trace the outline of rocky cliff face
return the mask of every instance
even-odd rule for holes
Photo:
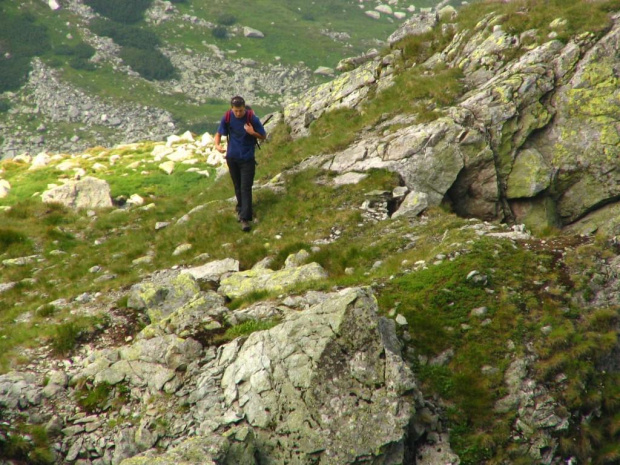
[[[201,291],[195,274],[204,282],[218,283],[223,276],[235,277],[226,263],[212,263],[206,276],[200,268],[161,273],[133,288],[128,305],[149,313],[152,324],[144,328],[133,343],[119,348],[109,347],[93,351],[70,368],[43,373],[18,372],[0,376],[0,399],[5,407],[22,410],[26,415],[53,415],[48,424],[50,432],[59,426],[65,435],[60,456],[69,462],[134,465],[153,462],[161,464],[198,463],[254,464],[275,463],[358,463],[362,460],[377,464],[407,464],[415,450],[411,447],[425,432],[442,432],[439,423],[429,426],[421,414],[432,415],[433,406],[424,402],[413,375],[402,356],[394,321],[377,316],[377,303],[370,289],[349,289],[330,294],[313,292],[281,303],[261,304],[239,311],[227,310],[222,294],[232,293],[230,283],[218,293]],[[116,419],[105,414],[87,416],[70,414],[74,388],[95,384],[117,392],[144,392],[124,405],[122,417],[140,416],[150,411],[137,425],[107,426],[103,423]],[[217,347],[207,342],[222,329],[221,322],[256,320],[277,318],[280,322],[274,327]],[[297,266],[290,266],[284,274],[295,280]],[[161,454],[151,447],[166,444],[167,453]],[[70,415],[68,423],[60,419]]]
[[[386,136],[379,128],[339,153],[324,155],[316,164],[339,173],[361,172],[380,167],[398,171],[409,190],[426,195],[431,206],[448,201],[460,215],[520,222],[535,228],[572,225],[578,230],[592,232],[599,226],[614,232],[617,222],[609,216],[615,216],[618,131],[617,49],[620,30],[620,18],[615,15],[612,29],[599,40],[586,33],[566,43],[550,40],[536,47],[526,46],[526,36],[514,36],[503,30],[498,17],[491,14],[477,25],[473,35],[466,40],[466,34],[457,34],[447,47],[420,66],[430,69],[439,64],[460,68],[470,89],[444,116],[431,123],[420,124],[398,117],[384,126],[400,124],[405,127]],[[324,112],[341,107],[358,108],[368,101],[368,96],[390,85],[399,51],[395,50],[391,55],[374,59],[331,82],[315,89],[285,107],[284,116],[294,136],[307,134],[312,122]],[[503,52],[523,50],[519,59],[502,59]],[[429,18],[419,18],[425,25]]]

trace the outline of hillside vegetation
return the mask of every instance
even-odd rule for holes
[[[1,204],[0,251],[0,365],[2,372],[45,369],[46,360],[70,360],[105,340],[124,345],[150,322],[127,303],[130,286],[159,271],[194,266],[216,259],[235,258],[246,271],[268,256],[270,269],[280,269],[290,254],[308,250],[307,263],[316,262],[326,270],[328,278],[274,293],[257,292],[225,302],[229,309],[246,308],[260,301],[281,305],[284,298],[312,291],[328,292],[349,287],[368,287],[375,293],[382,316],[407,319],[397,330],[404,352],[426,398],[437,405],[443,423],[462,465],[540,463],[532,458],[530,445],[553,438],[559,445],[552,455],[573,463],[620,464],[620,372],[617,368],[619,309],[616,305],[594,306],[594,293],[613,281],[608,265],[620,252],[615,238],[598,235],[573,235],[550,228],[533,237],[517,226],[458,217],[447,202],[416,217],[388,218],[397,206],[390,194],[403,183],[393,171],[374,169],[357,184],[339,184],[336,173],[302,164],[311,157],[345,149],[363,132],[400,113],[415,115],[416,122],[433,121],[469,91],[461,70],[439,67],[431,72],[415,67],[446,46],[456,34],[469,32],[482,16],[494,11],[507,31],[518,33],[535,29],[532,46],[549,36],[548,24],[560,16],[570,24],[557,35],[561,41],[590,31],[599,37],[610,29],[609,13],[620,11],[620,1],[524,1],[488,2],[462,9],[454,30],[439,25],[429,34],[404,39],[392,48],[403,51],[394,84],[359,108],[333,110],[312,123],[309,136],[293,140],[285,124],[271,125],[269,139],[258,153],[254,225],[250,234],[241,231],[235,217],[230,179],[199,156],[196,165],[177,163],[172,174],[163,173],[152,151],[164,143],[147,142],[111,147],[95,147],[78,154],[61,154],[46,167],[35,169],[22,159],[2,161],[2,177],[13,186]],[[59,463],[49,451],[56,438],[29,419],[15,420],[0,409],[0,459],[40,464]],[[107,180],[116,206],[96,211],[71,209],[59,204],[43,204],[39,196],[51,184],[73,179],[77,173]],[[82,413],[115,412],[119,417],[105,426],[111,429],[122,423],[137,425],[141,418],[122,415],[122,406],[132,394],[129,389],[87,384],[75,387],[75,401]],[[279,32],[292,35],[329,17],[334,29],[362,35],[360,24],[344,26],[347,15],[330,4],[305,12],[306,2],[270,5],[297,18]],[[498,407],[499,400],[518,395],[535,385],[536,399],[547,402],[549,418],[521,422],[529,405]],[[213,3],[211,15],[233,14],[243,24],[262,7],[256,28],[266,27],[272,12],[260,2],[244,10],[233,1]],[[278,324],[272,320],[224,326],[212,343],[216,346]],[[283,41],[267,42],[261,52],[244,43],[239,53],[252,57],[277,54],[290,61],[300,58]],[[525,362],[530,377],[515,386],[508,382],[517,360]],[[197,42],[168,25],[157,34],[168,41]],[[177,2],[178,7],[206,15],[206,7],[192,2]],[[24,57],[40,54],[47,60],[55,59],[41,41],[41,50],[23,51]],[[134,193],[145,199],[142,206],[122,207]],[[325,48],[324,58],[333,64],[341,50]],[[536,421],[550,420],[549,433],[539,434]]]
[[[6,54],[0,61],[0,121],[9,117],[5,112],[11,107],[10,99],[3,97],[3,92],[20,90],[26,81],[32,57],[40,56],[45,64],[58,71],[65,82],[91,94],[119,103],[129,101],[139,105],[155,106],[170,112],[183,129],[200,124],[203,131],[212,124],[226,106],[230,96],[213,96],[206,102],[196,103],[193,96],[160,88],[158,82],[180,79],[179,70],[170,60],[170,54],[212,55],[212,45],[222,49],[230,60],[250,59],[267,66],[275,60],[287,67],[303,63],[311,70],[321,66],[335,67],[342,57],[361,53],[383,41],[399,24],[392,19],[373,20],[364,15],[357,2],[345,0],[333,0],[311,4],[299,1],[250,3],[235,1],[228,2],[178,1],[171,2],[178,11],[171,19],[160,21],[147,20],[146,11],[153,6],[153,0],[120,2],[84,1],[99,15],[87,21],[68,7],[53,11],[42,1],[17,2],[0,1],[0,36]],[[91,34],[112,39],[121,48],[117,55],[127,67],[138,74],[133,76],[108,57],[94,61],[95,49],[88,43],[93,41]],[[240,31],[244,25],[266,32],[264,39],[245,38]],[[280,95],[264,95],[271,104],[258,106],[264,111],[276,109]],[[349,38],[337,40],[326,35],[326,30],[343,34]],[[435,5],[436,0],[424,0],[416,3],[418,8]],[[314,84],[326,78],[316,76]],[[225,79],[224,75],[205,79]],[[204,76],[214,70],[204,69]]]

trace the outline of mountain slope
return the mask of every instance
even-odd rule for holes
[[[255,222],[251,234],[242,233],[235,219],[230,183],[215,154],[210,137],[94,148],[79,154],[4,161],[5,227],[0,230],[3,274],[0,345],[5,374],[0,377],[1,427],[0,450],[6,459],[34,463],[249,463],[465,463],[614,463],[618,456],[618,252],[614,215],[598,217],[599,234],[571,234],[571,229],[592,224],[583,217],[562,230],[538,222],[542,236],[534,236],[522,225],[505,224],[523,200],[481,194],[479,178],[500,193],[511,191],[519,160],[553,139],[557,128],[576,117],[583,131],[596,131],[601,121],[557,104],[568,90],[579,91],[585,114],[599,91],[611,103],[612,75],[570,86],[595,61],[606,65],[613,55],[602,54],[617,35],[618,3],[500,2],[446,16],[433,31],[394,42],[390,50],[333,81],[308,92],[267,127],[271,137],[258,154]],[[574,182],[595,172],[613,173],[617,159],[601,160],[599,146],[590,142],[593,156],[558,149],[554,162],[565,168],[575,159],[571,181],[559,176],[527,192],[532,201],[562,202]],[[108,180],[113,207],[76,210],[58,203],[43,204],[39,197],[53,183],[87,187],[90,176]],[[460,216],[452,211],[470,205],[497,205],[505,223]],[[615,205],[614,193],[588,206],[601,213]],[[580,23],[587,8],[591,23]],[[542,109],[556,108],[552,119]]]

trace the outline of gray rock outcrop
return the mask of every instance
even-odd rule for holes
[[[93,177],[88,176],[78,181],[69,181],[63,185],[52,188],[42,193],[42,201],[46,203],[59,203],[71,208],[78,209],[107,208],[112,207],[112,201],[110,195],[110,187],[107,182]]]
[[[305,163],[344,174],[382,168],[398,172],[409,190],[426,194],[429,207],[448,201],[461,216],[514,221],[538,229],[550,226],[567,226],[588,216],[589,225],[605,223],[605,218],[620,223],[609,205],[618,199],[617,164],[620,137],[617,129],[620,110],[614,69],[619,66],[616,54],[620,41],[620,18],[616,16],[610,31],[597,42],[592,34],[584,34],[568,43],[550,40],[537,46],[524,46],[525,38],[509,34],[499,25],[497,15],[491,14],[478,23],[472,34],[458,33],[444,50],[418,66],[429,70],[438,65],[460,68],[470,89],[455,105],[444,109],[432,123],[420,123],[397,116],[364,133],[363,137],[338,153],[323,155]],[[323,113],[339,108],[362,108],[372,94],[390,85],[393,79],[389,71],[389,59],[368,61],[328,83],[311,90],[284,108],[284,117],[294,137],[307,135],[312,122]],[[432,27],[437,16],[430,12],[409,21],[392,37],[392,44],[408,34],[420,34]],[[515,59],[504,58],[515,50],[522,51]],[[403,128],[386,134],[385,128],[397,125]],[[593,220],[592,214],[600,209],[599,219]],[[342,65],[345,70],[354,62]]]
[[[352,464],[365,457],[378,464],[395,464],[403,462],[409,442],[416,439],[408,436],[408,427],[414,418],[417,392],[412,374],[401,358],[393,324],[376,316],[376,301],[367,290],[347,289],[303,312],[289,315],[281,324],[270,330],[254,333],[245,341],[236,341],[222,348],[216,360],[205,368],[189,398],[195,419],[201,423],[200,431],[217,430],[222,423],[233,421],[237,424],[245,422],[254,429],[261,457],[269,463],[307,463],[309,459],[317,463]],[[224,404],[214,403],[222,395]]]
[[[290,266],[276,271],[266,268],[253,269],[232,274],[222,280],[218,292],[231,298],[238,298],[257,291],[280,292],[296,284],[311,281],[323,279],[327,277],[325,270],[317,263],[311,263],[306,265]]]
[[[351,288],[328,294],[313,292],[286,300],[288,305],[298,305],[297,310],[287,312],[277,326],[233,340],[217,347],[190,337],[200,325],[213,311],[232,314],[217,298],[194,309],[196,326],[181,327],[170,323],[199,298],[199,294],[179,300],[180,307],[170,317],[145,328],[135,341],[123,346],[94,351],[62,369],[46,373],[46,381],[34,374],[12,372],[0,377],[0,404],[38,419],[38,412],[75,412],[76,392],[87,386],[104,386],[113,393],[125,392],[122,407],[117,404],[109,413],[49,416],[48,429],[63,436],[57,447],[59,456],[70,462],[87,459],[100,464],[235,464],[282,463],[353,464],[363,460],[386,465],[403,464],[412,456],[430,427],[425,416],[433,415],[418,390],[413,374],[402,356],[394,322],[379,316],[376,299],[369,289]],[[105,418],[120,418],[113,410],[120,408],[120,414],[139,419],[130,427],[126,423],[106,422]]]

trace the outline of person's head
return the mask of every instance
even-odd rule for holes
[[[244,116],[245,114],[246,109],[245,102],[243,98],[239,96],[236,96],[231,99],[231,109],[235,117],[240,118]]]

